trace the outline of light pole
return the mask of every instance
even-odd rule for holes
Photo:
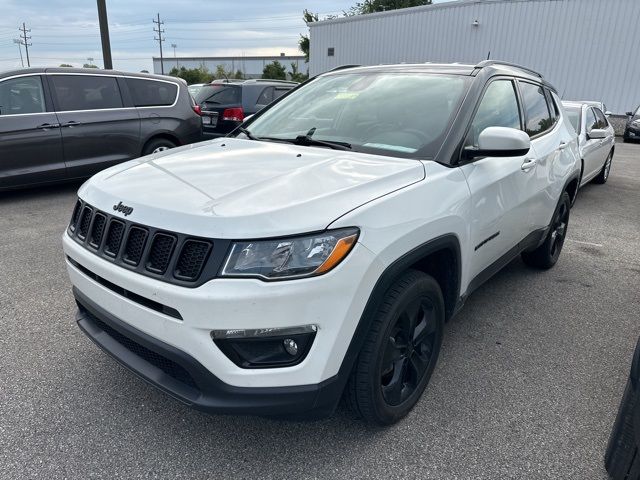
[[[13,43],[17,44],[19,50],[21,62],[22,68],[24,68],[24,63],[22,54],[21,49],[21,45],[22,43],[20,39],[13,39]]]
[[[172,49],[173,47],[174,53],[174,58],[176,62],[176,68],[178,68],[178,61],[176,56],[176,52],[177,44],[173,43],[171,45]]]
[[[111,51],[109,36],[106,2],[105,0],[97,0],[97,6],[99,23],[103,58],[104,69],[109,70],[113,69]]]
[[[87,57],[87,60],[90,67],[89,67],[90,69],[92,64],[93,66],[94,58],[90,57]]]

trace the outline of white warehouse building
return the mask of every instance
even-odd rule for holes
[[[261,78],[265,66],[270,63],[277,61],[283,65],[289,74],[292,70],[292,63],[296,65],[298,71],[306,74],[308,66],[305,62],[305,57],[301,55],[292,56],[282,54],[273,56],[229,56],[207,57],[179,57],[165,56],[163,59],[164,73],[168,74],[173,67],[184,67],[188,69],[197,68],[204,65],[210,72],[215,72],[218,65],[223,65],[226,70],[234,73],[239,70],[244,74],[246,78]],[[161,74],[161,62],[160,57],[152,57],[154,74]]]
[[[310,72],[312,76],[346,64],[372,65],[389,63],[456,62],[474,64],[488,58],[520,64],[538,71],[555,86],[563,99],[603,101],[612,112],[619,114],[633,109],[640,104],[640,33],[640,0],[460,0],[450,2],[365,15],[333,19],[309,24],[311,39]]]

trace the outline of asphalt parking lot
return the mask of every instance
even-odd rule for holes
[[[602,458],[627,375],[633,348],[640,331],[640,145],[618,144],[609,183],[583,187],[571,215],[569,236],[557,267],[541,274],[516,260],[470,297],[462,313],[447,325],[441,358],[425,395],[407,419],[387,430],[366,427],[343,410],[325,421],[300,423],[257,418],[209,416],[190,410],[139,380],[96,348],[76,327],[73,318],[75,308],[65,270],[60,238],[72,211],[77,184],[0,195],[0,478],[269,478],[578,479],[606,479]]]

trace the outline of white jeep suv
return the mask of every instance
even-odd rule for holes
[[[78,308],[77,324],[96,344],[142,378],[185,403],[209,412],[316,417],[332,413],[343,393],[354,411],[370,423],[391,424],[405,415],[419,399],[436,365],[445,324],[462,306],[467,295],[519,254],[532,267],[549,268],[556,263],[566,237],[571,198],[576,194],[580,170],[574,129],[569,125],[555,90],[539,74],[518,66],[488,60],[477,65],[396,65],[337,69],[306,82],[245,122],[232,136],[150,155],[103,171],[84,184],[62,244]]]

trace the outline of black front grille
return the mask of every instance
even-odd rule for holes
[[[89,240],[89,245],[96,249],[100,247],[102,240],[106,223],[106,216],[100,213],[96,213],[94,217],[93,225],[91,229],[91,232]]]
[[[90,205],[80,200],[74,210],[68,233],[73,239],[96,254],[130,270],[170,283],[191,287],[196,287],[216,276],[231,244],[231,240],[212,240],[192,237],[179,233],[160,230],[153,227],[140,225],[103,211],[97,211]]]
[[[161,274],[165,273],[171,259],[176,240],[174,236],[158,233],[153,238],[147,262],[146,263],[146,269],[153,272]]]
[[[131,227],[129,232],[122,260],[131,265],[138,265],[142,257],[147,237],[147,230],[137,227]]]
[[[208,242],[193,240],[187,240],[182,247],[175,270],[175,276],[178,278],[188,280],[194,280],[199,276],[203,265],[209,253],[211,246]]]
[[[164,372],[164,373],[178,381],[195,389],[199,389],[193,378],[185,368],[175,362],[155,352],[134,341],[92,315],[91,320],[103,331],[116,341],[133,353]]]
[[[85,206],[81,214],[80,223],[78,228],[77,235],[81,240],[85,240],[88,233],[93,211],[91,207]]]
[[[125,229],[125,224],[117,220],[111,220],[104,249],[105,254],[112,257],[116,257],[119,252]]]

